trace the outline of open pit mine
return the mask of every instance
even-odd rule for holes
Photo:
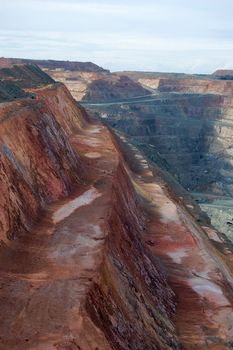
[[[113,73],[92,63],[60,61],[40,61],[0,58],[0,314],[0,350],[148,350],[209,349],[216,350],[233,349],[233,72],[220,70],[211,75],[193,75],[162,73],[122,72]]]

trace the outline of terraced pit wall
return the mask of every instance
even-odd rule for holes
[[[104,116],[106,123],[128,135],[129,139],[144,150],[146,155],[175,176],[182,186],[193,192],[213,193],[220,195],[231,195],[233,188],[232,168],[233,164],[232,158],[233,112],[233,101],[231,96],[188,94],[174,94],[164,93],[146,100],[134,101],[115,104],[90,105],[87,107],[100,116]]]

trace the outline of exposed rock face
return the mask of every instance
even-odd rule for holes
[[[29,349],[80,349],[84,350],[137,349],[179,349],[179,344],[172,318],[175,311],[175,296],[168,284],[158,261],[153,258],[142,241],[146,220],[138,201],[138,197],[129,177],[127,167],[108,130],[100,124],[93,124],[84,110],[76,104],[65,87],[59,83],[29,90],[35,95],[33,100],[29,98],[6,103],[0,105],[1,121],[0,127],[1,153],[0,160],[1,172],[0,183],[1,189],[0,226],[1,230],[0,269],[0,309],[4,319],[0,326],[0,349],[10,350]]]

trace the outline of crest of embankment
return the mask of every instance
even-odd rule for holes
[[[0,308],[4,317],[0,330],[0,349],[40,349],[45,348],[94,350],[99,349],[174,349],[179,347],[171,317],[174,312],[174,295],[167,283],[159,265],[142,244],[141,235],[146,226],[144,216],[118,150],[114,145],[107,129],[99,124],[93,124],[84,110],[76,104],[64,86],[60,84],[53,85],[29,90],[34,96],[5,103],[0,105],[0,139],[1,147],[0,164],[1,206],[0,213],[2,246],[0,253],[1,268],[0,275]]]

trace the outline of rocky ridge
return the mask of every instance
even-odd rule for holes
[[[0,183],[2,192],[0,213],[1,231],[0,308],[4,318],[0,326],[0,349],[115,349],[138,349],[163,347],[167,349],[180,348],[172,318],[175,310],[175,299],[158,262],[153,260],[143,243],[141,236],[146,225],[143,211],[139,204],[136,192],[127,171],[127,167],[113,138],[105,126],[92,121],[83,108],[77,105],[66,88],[61,83],[29,89],[34,96],[33,100],[27,98],[1,104],[0,138],[1,142],[1,174]]]
[[[0,212],[1,232],[0,263],[0,308],[4,319],[0,326],[0,349],[8,350],[21,349],[114,350],[175,349],[230,349],[232,337],[232,287],[232,252],[225,250],[227,243],[222,236],[210,226],[198,223],[191,209],[192,201],[187,205],[177,194],[159,167],[151,166],[145,156],[120,133],[113,133],[99,121],[92,119],[82,106],[78,105],[63,84],[53,83],[47,85],[28,86],[22,89],[33,95],[33,99],[28,97],[0,104],[1,177],[0,184],[3,189]],[[206,103],[213,104],[211,97]]]

